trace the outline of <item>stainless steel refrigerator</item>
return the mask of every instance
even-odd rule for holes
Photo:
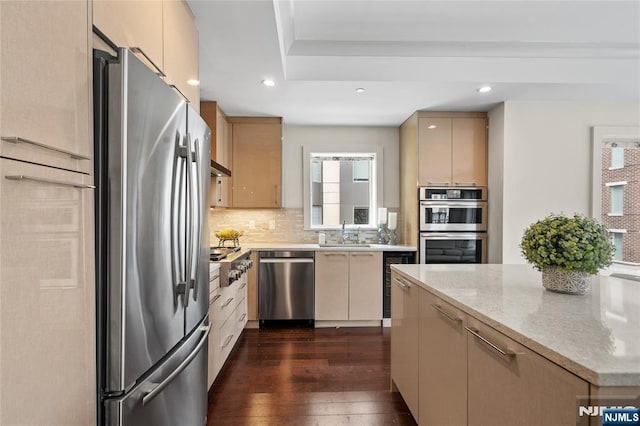
[[[129,50],[119,48],[117,58],[98,50],[94,52],[94,122],[96,178],[96,256],[98,328],[98,411],[99,425],[150,426],[202,425],[206,423],[207,399],[208,278],[209,244],[207,196],[210,177],[210,147],[211,131],[184,98],[144,64]]]

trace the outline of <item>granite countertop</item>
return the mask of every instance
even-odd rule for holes
[[[591,293],[581,296],[556,293],[545,290],[541,283],[541,273],[526,265],[486,265],[391,265],[392,268],[441,298],[585,380],[597,386],[640,386],[640,283],[628,280],[603,276],[592,276]]]
[[[370,244],[366,247],[355,245],[348,245],[350,244],[340,245],[336,244],[327,246],[322,246],[318,244],[302,243],[293,243],[251,243],[243,244],[243,247],[258,251],[277,250],[290,250],[313,251],[405,251],[412,252],[416,251],[416,247],[403,245]]]

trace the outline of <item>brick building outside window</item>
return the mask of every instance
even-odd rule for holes
[[[614,261],[640,265],[640,147],[631,146],[619,147],[602,147],[602,176],[601,223],[608,228],[611,234],[612,242],[616,248],[616,253],[614,257]]]

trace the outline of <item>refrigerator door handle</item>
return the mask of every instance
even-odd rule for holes
[[[184,295],[188,292],[187,283],[186,270],[183,275],[179,245],[179,233],[181,212],[179,210],[179,203],[174,202],[172,209],[171,228],[171,232],[173,259],[173,268],[175,272],[174,281],[176,284],[176,289],[175,291],[177,296]],[[176,150],[177,154],[173,174],[174,189],[173,200],[182,200],[183,187],[181,180],[184,170],[179,167],[179,163],[184,163],[187,168],[188,166],[185,160],[188,149],[181,144],[182,137],[178,134],[176,138]]]
[[[192,201],[192,215],[193,219],[192,224],[192,254],[190,268],[190,286],[194,289],[193,294],[194,301],[197,301],[198,289],[198,283],[197,276],[200,247],[200,241],[199,236],[201,233],[202,223],[202,219],[200,216],[202,201],[200,197],[199,184],[195,183],[192,186],[193,190]],[[193,161],[192,165],[195,169],[195,177],[197,181],[200,175],[201,159],[199,158],[198,139],[196,138],[193,142],[194,151],[192,153],[193,157]]]
[[[192,352],[184,359],[184,361],[161,382],[157,384],[153,383],[150,384],[150,388],[145,393],[141,400],[143,405],[146,405],[165,389],[175,378],[179,376],[182,371],[189,366],[189,365],[196,357],[207,341],[208,336],[210,332],[210,325],[209,325],[199,327],[199,330],[203,332],[202,336]]]
[[[194,190],[193,179],[193,154],[190,134],[188,132],[185,136],[186,146],[186,161],[187,183],[187,194],[188,200],[186,204],[187,208],[186,216],[187,220],[187,244],[186,255],[185,276],[186,286],[184,292],[184,298],[183,302],[185,309],[188,305],[189,301],[189,293],[193,285],[192,276],[193,262],[194,252],[193,254],[194,235],[193,194]]]

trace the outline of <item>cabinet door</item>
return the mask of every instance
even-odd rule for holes
[[[120,47],[136,47],[141,48],[155,66],[146,61],[147,65],[156,73],[156,66],[164,70],[163,59],[163,1],[134,1],[124,0],[120,1],[106,0],[93,0],[93,24],[113,42]]]
[[[0,116],[3,140],[0,144],[0,156],[12,158],[88,173],[92,172],[93,141],[90,132],[91,114],[90,103],[91,99],[89,41],[89,15],[87,1],[0,1],[0,39],[2,55],[0,77]],[[12,143],[17,138],[37,142],[53,149],[26,143]],[[63,150],[86,158],[80,160],[57,150]]]
[[[216,126],[217,130],[216,135],[217,142],[216,151],[216,161],[223,166],[229,168],[231,167],[231,135],[230,126],[223,112],[218,108],[216,108]]]
[[[419,130],[418,155],[419,165],[418,186],[447,186],[451,184],[452,150],[451,144],[452,130],[452,118],[419,118]]]
[[[185,0],[166,0],[162,2],[163,44],[164,71],[166,75],[167,84],[175,85],[182,94],[191,102],[194,109],[199,112],[200,105],[199,86],[187,84],[189,80],[199,80],[198,65],[198,34],[193,15]]]
[[[419,295],[422,290],[416,285],[401,277],[396,273],[392,271],[391,310],[391,376],[392,382],[400,393],[415,419],[419,419],[419,396],[418,392],[419,382],[419,377],[417,373],[419,364]]]
[[[475,319],[469,318],[469,327],[495,347],[467,331],[468,362],[468,422],[469,426],[494,424],[497,425],[571,425],[576,424],[576,396],[589,396],[588,383]]]
[[[487,186],[487,153],[486,120],[483,118],[454,118],[452,129],[452,154],[453,158],[452,175],[453,184],[457,186]]]
[[[420,325],[419,350],[420,356],[418,373],[420,382],[419,405],[419,425],[448,426],[455,426],[467,424],[467,364],[465,320],[465,314],[428,292],[423,290],[420,294]]]
[[[224,167],[231,168],[231,128],[225,116],[219,108],[216,108],[216,161]],[[230,207],[232,204],[232,178],[228,177],[218,177],[216,184],[218,193],[217,200],[215,205],[219,207]]]
[[[383,285],[382,268],[383,270],[382,257],[382,252],[351,252],[349,256],[349,320],[381,320],[383,316],[382,307]]]
[[[349,319],[349,257],[347,252],[315,252],[315,319],[336,321]]]
[[[281,123],[242,123],[232,122],[232,175],[232,199],[233,207],[276,208],[281,206],[281,172],[282,145],[281,141],[282,133]]]
[[[74,187],[92,183],[92,178],[82,174],[10,160],[2,159],[0,163],[0,344],[2,351],[2,375],[0,383],[0,400],[2,424],[75,425],[95,424],[96,385],[95,330],[94,249],[93,193],[91,189]],[[29,180],[11,180],[12,176],[29,177]]]

